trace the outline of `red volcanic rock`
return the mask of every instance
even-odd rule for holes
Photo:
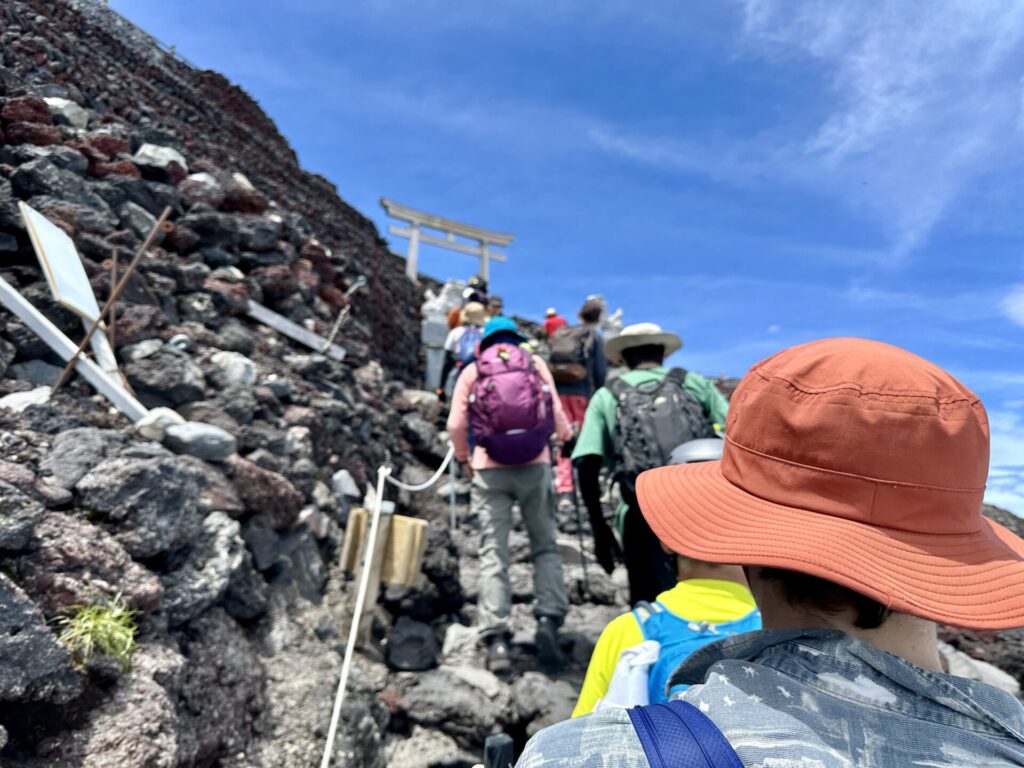
[[[250,512],[265,514],[270,520],[276,530],[285,530],[294,523],[303,505],[303,496],[287,478],[280,474],[263,468],[236,455],[228,460],[234,484],[240,498]]]
[[[49,125],[52,123],[52,118],[50,108],[42,98],[31,96],[24,96],[9,100],[0,113],[0,118],[5,123],[14,123],[18,122]]]
[[[188,227],[183,225],[173,225],[173,228],[165,236],[161,244],[166,249],[170,251],[182,254],[188,253],[195,249],[199,244],[201,240],[199,236],[195,231]]]
[[[267,299],[274,301],[286,298],[295,292],[298,288],[298,281],[289,267],[281,265],[262,267],[253,270],[249,276],[258,283]]]
[[[142,175],[137,166],[129,160],[118,160],[111,162],[101,162],[90,164],[89,175],[100,178],[110,175],[119,176],[136,179],[141,179]]]
[[[13,145],[32,144],[30,145],[45,146],[56,145],[62,143],[62,135],[58,127],[38,123],[20,122],[12,122],[7,125],[5,133],[7,143]]]
[[[245,178],[236,174],[228,178],[224,186],[224,199],[221,209],[230,212],[255,213],[263,213],[268,207],[268,199],[252,186]]]

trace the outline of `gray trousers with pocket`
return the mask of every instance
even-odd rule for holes
[[[480,635],[487,636],[507,632],[511,603],[511,590],[508,571],[510,562],[508,540],[512,524],[512,505],[518,502],[528,532],[534,568],[535,615],[552,617],[559,626],[568,610],[568,601],[563,574],[561,557],[556,543],[555,504],[550,465],[544,463],[478,470],[474,474],[471,492],[471,508],[481,521],[480,562],[480,585],[478,602]]]

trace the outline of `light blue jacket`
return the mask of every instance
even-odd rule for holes
[[[1010,694],[980,682],[928,671],[839,632],[826,630],[765,631],[725,639],[700,649],[678,668],[668,683],[693,685],[681,697],[703,710],[725,734],[747,768],[974,768],[1024,765],[1024,706]],[[625,710],[607,710],[552,726],[532,737],[516,768],[647,768],[648,763]]]

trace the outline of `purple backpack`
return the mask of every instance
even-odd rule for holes
[[[524,464],[536,458],[546,446],[554,430],[553,396],[536,369],[532,355],[519,347],[507,344],[497,344],[486,349],[476,361],[478,376],[469,397],[469,418],[473,442],[485,448],[490,458],[502,464],[511,465]]]

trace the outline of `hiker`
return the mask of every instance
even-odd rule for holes
[[[714,642],[689,657],[672,675],[669,682],[692,685],[676,702],[631,710],[608,710],[559,724],[535,736],[518,762],[520,768],[586,768],[609,765],[852,766],[1024,766],[1024,706],[1010,694],[992,686],[946,673],[939,657],[937,623],[990,631],[1024,626],[1024,541],[981,514],[989,457],[989,422],[980,400],[945,370],[907,351],[874,340],[824,339],[788,349],[753,366],[735,391],[722,461],[655,469],[640,476],[637,488],[642,510],[661,539],[677,553],[702,560],[742,564],[767,629]]]
[[[475,275],[467,281],[467,286],[462,293],[462,305],[458,307],[454,307],[449,311],[448,320],[448,326],[449,330],[457,328],[461,323],[461,311],[468,303],[475,302],[485,306],[488,304],[487,291],[487,282],[479,275]]]
[[[576,717],[610,707],[626,707],[667,701],[666,684],[669,676],[682,661],[698,648],[723,637],[762,628],[760,617],[740,566],[707,562],[676,555],[677,585],[659,595],[655,603],[641,602],[609,623],[602,632],[593,651],[577,703],[571,716]],[[669,465],[721,459],[723,440],[712,438],[694,440],[679,446],[670,457]]]
[[[574,434],[580,432],[590,399],[597,390],[605,384],[608,369],[599,328],[605,307],[603,300],[590,298],[584,303],[578,314],[580,325],[557,328],[550,340],[549,364],[558,389],[558,396]],[[568,511],[576,502],[573,468],[569,449],[559,449],[556,464],[556,489],[559,511]]]
[[[487,318],[485,306],[477,302],[470,302],[460,312],[460,325],[449,332],[444,344],[446,355],[441,381],[444,382],[444,395],[450,398],[457,376],[462,369],[476,358],[478,345],[482,338],[482,328]]]
[[[543,324],[544,335],[549,339],[552,337],[556,330],[568,324],[566,318],[558,314],[555,308],[551,307],[546,310],[545,317]]]
[[[590,403],[572,457],[577,469],[581,494],[594,534],[595,556],[604,569],[611,574],[616,558],[623,559],[628,572],[631,604],[656,600],[658,595],[676,584],[674,559],[666,553],[636,505],[635,478],[646,469],[665,465],[672,450],[682,443],[715,435],[714,424],[724,425],[729,405],[713,383],[696,373],[679,368],[668,369],[663,365],[665,358],[682,347],[682,339],[650,322],[627,326],[620,335],[605,342],[604,350],[610,364],[630,369],[596,392]],[[623,541],[621,549],[604,517],[601,504],[600,472],[603,466],[611,468],[622,498],[617,517]]]
[[[560,554],[557,546],[549,444],[553,432],[559,440],[568,440],[572,435],[554,391],[554,382],[543,360],[520,347],[524,340],[512,319],[501,317],[486,321],[478,357],[461,372],[455,388],[447,425],[457,460],[468,463],[467,470],[471,478],[471,510],[481,521],[478,627],[486,648],[486,668],[494,672],[507,671],[511,665],[508,634],[511,598],[508,537],[512,524],[512,506],[518,504],[527,529],[534,567],[535,615],[537,619],[536,642],[541,663],[552,668],[563,660],[557,634],[568,608]]]
[[[487,299],[487,313],[488,317],[499,317],[503,315],[504,304],[502,299],[500,296],[492,295]]]

